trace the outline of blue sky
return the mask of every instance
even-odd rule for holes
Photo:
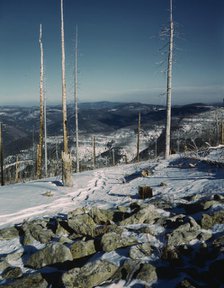
[[[166,49],[161,49],[168,41],[162,40],[159,35],[162,28],[168,24],[169,16],[169,0],[64,0],[65,36],[67,90],[68,102],[73,101],[74,38],[75,24],[79,26],[79,101],[133,101],[156,104],[165,104],[165,98],[166,76],[164,72],[167,58]],[[48,101],[52,103],[59,103],[61,99],[61,59],[60,36],[60,0],[0,0],[0,35],[1,39],[0,52],[0,104],[34,103],[39,101],[39,65],[40,59],[39,42],[39,23],[43,24],[43,36],[45,71],[45,88]],[[224,0],[174,0],[174,17],[176,33],[175,48],[175,61],[173,75],[173,104],[182,104],[194,102],[208,102],[221,101],[224,96],[224,26],[223,22],[224,10]]]

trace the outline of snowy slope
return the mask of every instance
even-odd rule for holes
[[[49,179],[14,185],[5,186],[0,188],[0,228],[6,227],[15,224],[21,223],[26,219],[33,219],[42,216],[50,216],[67,212],[79,207],[87,207],[94,206],[106,208],[129,204],[138,201],[138,186],[148,185],[152,187],[153,191],[154,199],[167,200],[175,204],[186,203],[186,197],[195,195],[208,196],[219,194],[223,195],[224,189],[224,169],[210,163],[202,162],[200,160],[187,158],[176,155],[171,157],[167,161],[159,159],[151,162],[142,162],[138,164],[121,165],[114,167],[79,173],[74,175],[74,186],[71,188],[62,187],[59,179]],[[17,241],[11,240],[9,241],[0,241],[0,254],[5,254],[21,250],[21,244]],[[119,255],[114,252],[104,255],[111,261],[119,261]],[[224,224],[220,224],[214,228],[213,233],[224,234]],[[216,151],[213,148],[211,153],[212,159],[218,160],[221,148]],[[147,169],[151,171],[152,175],[148,177],[142,177],[141,174],[142,169]],[[124,287],[122,282],[104,287]],[[224,208],[224,205],[212,206],[210,209],[216,210]],[[155,246],[160,247],[161,243],[153,237],[150,241],[155,241]],[[43,195],[48,191],[51,196]],[[21,263],[14,263],[20,266],[24,269]],[[176,287],[171,285],[166,287]],[[127,287],[136,287],[134,286],[124,286]],[[159,229],[156,233],[160,233]]]

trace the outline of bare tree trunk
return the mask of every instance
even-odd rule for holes
[[[18,183],[19,181],[19,168],[18,155],[16,158],[16,169],[15,178],[15,182]]]
[[[65,69],[65,54],[64,35],[64,25],[63,6],[63,0],[61,0],[61,39],[62,57],[62,100],[63,118],[63,133],[64,149],[64,153],[68,154],[68,144],[67,125],[67,107],[66,100],[67,102],[66,95],[66,88]]]
[[[1,174],[1,186],[4,186],[5,182],[4,184],[4,166],[3,151],[3,146],[2,131],[2,123],[0,123],[0,158]]]
[[[75,94],[74,92],[75,100],[75,118],[76,136],[76,172],[78,172],[80,171],[79,162],[79,136],[78,119],[78,27],[76,24],[76,32],[75,49]]]
[[[115,160],[115,151],[113,147],[112,150],[112,164],[114,167],[116,163]]]
[[[63,120],[63,136],[64,150],[62,154],[62,163],[63,161],[62,167],[63,165],[62,173],[62,177],[64,185],[69,187],[72,186],[72,160],[69,154],[68,147],[68,143],[67,122],[67,117],[66,90],[65,69],[65,55],[64,34],[64,27],[63,6],[63,0],[61,0],[61,38],[62,58],[62,100]]]
[[[40,23],[39,45],[40,43],[40,122],[39,141],[39,147],[37,159],[37,178],[39,178],[39,180],[42,176],[42,161],[43,155],[42,157],[43,145],[43,139],[44,121],[44,114],[43,95],[43,53],[42,34],[42,26]]]
[[[47,146],[47,114],[46,116],[47,110],[46,108],[47,104],[46,95],[44,95],[44,140],[45,156],[45,175],[47,178],[48,172],[48,161]]]
[[[165,159],[169,159],[168,158],[170,154],[170,144],[171,124],[171,106],[172,86],[172,75],[173,55],[173,45],[174,31],[174,27],[172,11],[172,0],[170,0],[170,30],[169,47],[168,60],[167,79],[167,92],[166,111],[167,112],[166,119],[166,132],[165,155]]]
[[[140,137],[141,121],[141,114],[139,111],[138,120],[138,124],[137,139],[137,162],[141,161],[140,160]]]
[[[96,165],[96,140],[94,135],[93,137],[93,169],[95,169]]]

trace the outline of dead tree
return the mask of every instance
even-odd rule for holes
[[[93,169],[95,169],[96,165],[96,140],[94,135],[93,137]]]
[[[68,143],[67,122],[67,107],[66,100],[67,102],[66,95],[66,90],[65,69],[65,55],[64,34],[64,26],[63,5],[63,0],[61,0],[61,43],[62,59],[61,57],[62,63],[62,102],[63,122],[63,140],[64,148],[62,154],[62,164],[63,162],[62,176],[63,182],[65,186],[72,186],[72,160],[68,150]]]
[[[75,79],[75,87],[74,91],[75,103],[75,118],[76,136],[76,172],[78,172],[80,171],[79,162],[79,135],[78,118],[78,27],[76,24],[76,32],[75,49],[75,67],[74,71]]]
[[[170,152],[170,144],[171,124],[171,106],[172,86],[172,72],[173,58],[174,30],[173,15],[173,11],[172,0],[170,0],[170,18],[169,37],[169,46],[168,59],[167,78],[167,90],[166,109],[166,129],[165,148],[165,159],[169,158]]]
[[[141,114],[139,111],[138,118],[138,123],[137,138],[137,162],[141,161],[140,160],[140,137],[141,121]]]
[[[18,155],[16,158],[16,164],[15,179],[15,183],[18,183],[19,181],[19,164]]]
[[[3,151],[3,144],[2,129],[3,131],[2,126],[3,126],[1,122],[0,125],[0,158],[1,174],[1,186],[4,186],[5,182],[4,181],[4,166]]]
[[[39,140],[39,146],[37,157],[37,178],[39,178],[39,180],[42,176],[42,167],[43,149],[43,142],[44,124],[44,108],[43,89],[43,72],[44,74],[43,65],[43,53],[42,34],[42,26],[40,23],[39,45],[40,43],[40,121]]]

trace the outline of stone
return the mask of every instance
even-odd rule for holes
[[[141,209],[136,213],[124,220],[120,222],[120,225],[123,226],[133,224],[141,224],[145,223],[149,224],[153,224],[157,218],[161,217],[159,213],[157,211],[154,205],[152,205],[148,204],[145,208]]]
[[[151,187],[149,186],[139,186],[138,189],[138,193],[141,199],[143,199],[152,198],[153,196],[153,191]]]
[[[42,276],[40,273],[32,273],[27,276],[17,279],[11,283],[9,284],[5,284],[1,285],[2,287],[3,288],[20,288],[18,287],[25,288],[46,288],[48,287],[48,283],[47,282]]]
[[[11,267],[7,267],[3,272],[1,276],[3,277],[1,278],[8,279],[13,279],[21,277],[23,275],[22,271],[20,267],[13,267],[9,266]]]
[[[91,288],[96,286],[111,278],[115,273],[118,269],[118,266],[105,260],[96,260],[98,261],[88,263],[82,267],[80,268],[75,268],[68,271],[63,274],[62,279],[65,288]]]
[[[184,244],[188,244],[191,240],[196,239],[199,234],[202,234],[201,228],[196,222],[193,218],[189,217],[189,222],[179,226],[179,227],[174,230],[173,231],[172,233],[168,234],[167,233],[168,241],[168,245],[171,246],[178,246]]]
[[[102,250],[106,252],[114,251],[115,250],[122,247],[126,247],[131,246],[138,243],[138,240],[134,237],[127,236],[123,236],[114,232],[110,232],[103,235],[101,241]]]
[[[19,231],[14,227],[8,227],[10,228],[5,228],[0,230],[0,240],[10,240],[14,238],[19,237]]]
[[[136,278],[142,281],[147,282],[147,283],[156,281],[158,277],[157,278],[156,268],[152,265],[148,263],[143,263],[145,264],[141,264],[139,272],[137,274]]]
[[[96,254],[96,249],[95,247],[94,240],[91,240],[87,241],[78,241],[74,243],[70,246],[70,250],[73,257],[73,259],[77,259],[94,254],[95,252]]]
[[[25,266],[30,267],[36,269],[51,265],[58,263],[63,263],[67,261],[72,261],[73,259],[70,249],[62,244],[58,243],[53,243],[55,244],[50,244],[48,245],[44,248],[38,251],[31,255],[27,262]]]
[[[211,216],[207,214],[202,214],[201,223],[200,223],[202,228],[204,229],[208,229],[212,228],[213,224],[213,220]]]
[[[176,287],[177,288],[196,288],[196,285],[195,287],[189,279],[185,279],[181,281]]]
[[[131,247],[129,252],[129,256],[130,258],[135,260],[139,260],[145,257],[150,256],[152,252],[152,248],[150,243],[148,242],[145,243],[136,245]]]
[[[22,257],[23,253],[24,252],[17,252],[15,253],[11,253],[7,255],[5,259],[7,260],[5,261],[11,262],[12,261],[16,261],[20,259]]]
[[[88,214],[93,219],[95,223],[101,225],[105,224],[109,224],[113,219],[114,212],[111,210],[106,210],[100,209],[97,207],[92,207]]]
[[[6,257],[5,259],[0,259],[0,270],[2,271],[6,269],[6,268],[10,266],[10,264],[6,261]]]
[[[96,224],[91,217],[87,214],[79,214],[74,217],[70,218],[68,215],[68,223],[69,227],[73,229],[75,233],[80,234],[86,236],[95,237],[95,229],[97,226]]]

